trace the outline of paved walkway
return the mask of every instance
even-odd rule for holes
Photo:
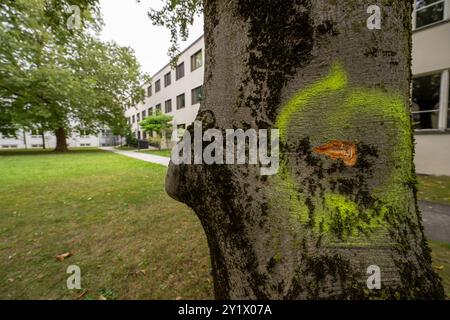
[[[424,201],[419,201],[419,206],[421,210],[422,214],[423,222],[424,227],[427,238],[432,240],[450,243],[450,206]]]
[[[103,147],[99,149],[101,149],[106,151],[110,151],[121,155],[140,160],[153,163],[162,165],[168,167],[170,160],[170,158],[166,157],[149,154],[135,151],[132,151],[118,150],[112,147]]]
[[[425,201],[419,201],[419,206],[422,212],[423,222],[425,233],[428,239],[450,243],[450,206],[446,205],[437,204]],[[122,155],[144,161],[162,165],[168,167],[170,160],[170,158],[134,151],[117,150],[117,149],[110,147],[103,147],[102,150],[110,151]]]

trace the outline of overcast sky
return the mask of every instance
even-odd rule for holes
[[[170,32],[165,28],[153,26],[147,15],[148,8],[160,8],[162,5],[162,0],[141,0],[140,5],[134,0],[101,0],[100,4],[105,25],[101,35],[102,39],[106,41],[115,40],[119,45],[128,46],[134,49],[136,56],[142,67],[143,71],[150,73],[151,76],[169,62],[167,53],[170,43]],[[197,18],[194,24],[191,28],[189,38],[186,42],[181,44],[181,51],[188,45],[203,34],[203,23],[202,18]]]

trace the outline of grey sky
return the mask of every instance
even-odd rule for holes
[[[160,0],[141,0],[140,5],[134,0],[101,0],[100,3],[105,25],[101,34],[101,38],[106,41],[115,40],[119,45],[128,46],[134,49],[137,57],[142,66],[143,71],[150,73],[152,75],[169,62],[167,53],[170,43],[170,32],[165,28],[153,26],[147,15],[148,8],[160,8],[163,2]],[[181,44],[181,50],[186,47],[203,33],[203,17],[197,19],[192,27],[188,41]]]

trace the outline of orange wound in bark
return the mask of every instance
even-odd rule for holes
[[[349,142],[343,141],[334,140],[329,143],[322,146],[317,147],[313,149],[314,152],[328,156],[334,160],[339,159],[343,160],[345,165],[351,167],[355,166],[357,159],[357,148],[355,144]]]

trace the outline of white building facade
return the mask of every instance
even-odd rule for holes
[[[132,130],[137,139],[147,139],[148,135],[140,128],[139,124],[145,117],[155,114],[156,110],[160,110],[164,114],[173,116],[173,125],[180,135],[195,119],[198,112],[203,94],[204,68],[204,42],[202,36],[195,41],[181,53],[178,59],[176,69],[169,64],[165,66],[152,77],[152,82],[146,86],[146,97],[144,102],[137,105],[126,110],[125,115],[131,125]]]
[[[56,139],[55,135],[49,132],[41,133],[36,130],[32,131],[18,130],[15,134],[4,135],[0,134],[0,149],[41,149],[45,147],[51,149],[56,147]],[[94,147],[115,146],[120,143],[120,138],[112,135],[112,133],[106,129],[101,131],[99,135],[92,135],[85,132],[74,132],[68,137],[67,142],[68,146],[73,148],[80,147]]]
[[[416,152],[415,159],[417,172],[425,174],[450,176],[450,83],[449,79],[450,67],[450,0],[417,0],[413,20],[414,25],[413,36],[413,107],[412,111],[415,126]]]

